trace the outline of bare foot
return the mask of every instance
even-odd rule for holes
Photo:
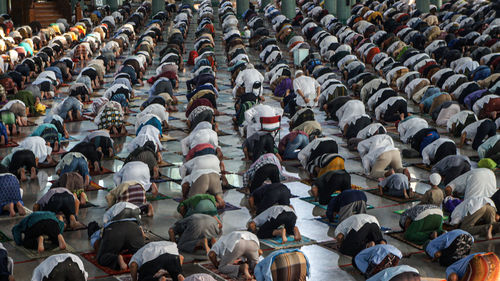
[[[71,221],[70,224],[70,228],[74,230],[76,229],[80,229],[85,228],[85,225],[84,224],[80,222],[75,220],[76,221]]]
[[[44,250],[44,240],[43,236],[39,236],[38,239],[38,252],[40,253],[44,252],[45,248]]]
[[[16,205],[18,212],[19,215],[21,216],[25,216],[26,214],[26,212],[24,206],[19,202],[17,202]]]
[[[127,270],[128,268],[127,264],[126,264],[122,255],[118,255],[118,259],[119,265],[122,271],[123,270]]]
[[[149,217],[153,217],[154,215],[154,210],[152,205],[150,203],[148,206],[148,211],[147,216]]]
[[[435,231],[431,233],[430,238],[432,240],[438,237],[438,233]]]
[[[371,241],[366,244],[366,248],[369,248],[375,246],[375,242],[373,241]]]
[[[30,173],[31,179],[34,180],[37,178],[37,174],[36,169],[35,167],[32,167]]]
[[[297,241],[301,241],[301,235],[299,231],[298,227],[294,227],[294,240]]]
[[[26,173],[24,168],[21,168],[19,172],[20,174],[20,179],[21,181],[25,181],[27,180]]]
[[[492,233],[493,229],[493,225],[490,225],[488,228],[486,238],[488,239],[486,240],[490,240],[493,239],[493,235]]]
[[[288,241],[286,231],[287,230],[283,228],[282,231],[282,235],[281,233],[282,239],[282,244],[284,244]]]
[[[9,216],[12,217],[16,216],[16,214],[14,208],[14,204],[12,203],[10,203],[8,204]]]
[[[59,247],[61,250],[65,250],[67,246],[65,241],[62,235],[60,233],[58,236]]]

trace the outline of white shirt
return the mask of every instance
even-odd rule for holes
[[[385,134],[387,132],[384,126],[380,123],[372,123],[370,124],[358,132],[356,138],[365,139],[372,137],[375,133],[379,131],[380,128],[382,128]]]
[[[136,117],[135,128],[135,132],[138,133],[138,131],[139,127],[149,121],[150,119],[155,118],[156,118],[161,121],[159,117],[157,115],[150,113],[146,113],[140,112]],[[156,126],[155,128],[157,129]]]
[[[370,96],[367,102],[368,109],[371,111],[372,110],[374,110],[374,107],[377,101],[382,95],[383,92],[387,90],[392,90],[392,88],[386,87],[388,88],[383,88],[374,93],[372,96]]]
[[[372,93],[373,90],[378,88],[382,83],[387,83],[387,81],[383,79],[379,78],[376,78],[363,85],[360,92],[360,97],[362,101],[365,101],[371,97],[367,96]]]
[[[273,117],[278,115],[282,115],[283,109],[262,104],[258,104],[249,109],[244,113],[245,117],[245,120],[243,124],[246,128],[246,136],[250,136],[261,129],[261,125],[260,120],[261,117]]]
[[[427,165],[431,165],[431,160],[433,160],[437,149],[444,143],[449,142],[454,143],[454,141],[450,139],[445,137],[442,137],[434,141],[425,147],[422,151],[423,163]]]
[[[339,121],[339,126],[342,130],[346,124],[356,116],[357,116],[365,114],[365,107],[363,102],[359,100],[351,100],[347,102],[336,111],[336,115]]]
[[[300,151],[298,155],[298,159],[303,167],[306,167],[307,165],[308,160],[311,153],[316,147],[318,147],[321,142],[333,140],[332,138],[328,137],[324,137],[320,138],[317,138],[312,141],[308,144]]]
[[[146,263],[150,261],[155,259],[161,255],[168,253],[174,255],[179,255],[179,254],[176,242],[166,241],[159,241],[155,242],[151,242],[145,245],[136,252],[132,257],[129,263],[129,267],[133,261],[137,264],[139,268]]]
[[[408,143],[410,137],[414,136],[417,132],[421,130],[421,129],[428,128],[428,123],[425,119],[417,117],[413,117],[405,121],[400,122],[398,126],[398,130],[400,137],[401,141],[404,143]]]
[[[44,277],[48,277],[54,268],[60,263],[64,262],[69,257],[73,262],[77,264],[79,268],[84,274],[85,280],[88,278],[88,274],[85,270],[82,262],[80,258],[73,254],[67,253],[62,254],[58,254],[50,256],[46,259],[34,269],[33,274],[31,281],[42,281]]]
[[[314,106],[314,100],[316,97],[316,89],[321,85],[312,77],[307,76],[303,75],[293,80],[293,84],[294,90],[297,95],[296,98],[296,102],[298,106]],[[298,89],[302,92],[305,97],[309,99],[309,103],[305,103],[304,99],[298,94]]]
[[[438,116],[436,120],[436,125],[441,126],[446,126],[448,122],[449,119],[454,115],[460,112],[460,106],[457,104],[455,103],[445,108],[442,108],[440,111]]]
[[[138,113],[136,118],[139,119],[144,115],[148,114],[152,114],[156,116],[160,121],[167,121],[168,123],[169,114],[166,110],[165,107],[159,104],[154,103],[149,105],[145,108],[139,113]]]
[[[262,226],[262,225],[268,221],[268,220],[277,218],[281,213],[286,212],[291,212],[295,213],[294,209],[289,206],[283,205],[275,205],[271,207],[270,207],[261,213],[252,220],[256,225],[258,227]]]
[[[398,150],[394,145],[394,143],[391,137],[385,134],[378,134],[358,143],[357,148],[362,158],[362,163],[366,174],[369,174],[373,165],[380,155],[383,153],[390,151]]]
[[[147,164],[141,161],[132,161],[125,164],[118,172],[114,174],[113,179],[116,186],[117,186],[124,182],[131,181],[136,181],[140,183],[147,192],[151,186],[150,176],[150,172],[149,168]]]
[[[342,233],[345,239],[345,236],[352,230],[359,231],[365,224],[370,223],[375,223],[380,226],[378,221],[376,217],[371,215],[365,214],[357,214],[351,216],[344,220],[336,227],[335,232],[335,238],[338,234]]]
[[[466,199],[455,208],[451,215],[451,220],[450,225],[458,225],[462,221],[465,216],[473,214],[481,208],[487,204],[489,204],[495,208],[495,203],[488,197],[482,196],[477,197],[473,197]]]
[[[129,209],[133,210],[138,209],[140,208],[134,204],[127,202],[122,201],[115,204],[106,211],[103,216],[103,223],[105,224],[111,221],[116,216],[121,213],[124,209]]]
[[[218,147],[218,136],[216,132],[214,130],[210,129],[198,129],[200,130],[192,131],[190,135],[185,138],[181,140],[181,144],[182,152],[184,156],[188,154],[189,150],[199,144],[208,143],[209,143],[215,147]]]
[[[151,125],[148,125],[144,126],[136,137],[132,139],[132,141],[127,144],[126,150],[130,152],[131,152],[136,148],[142,146],[148,141],[152,141],[156,146],[158,150],[162,150],[164,148],[163,147],[159,138],[159,134],[160,134],[159,130],[155,127]]]
[[[475,114],[478,115],[485,104],[489,103],[490,99],[497,98],[500,96],[491,94],[482,97],[476,101],[473,105],[472,109]]]
[[[20,104],[24,106],[25,107],[24,101],[23,103],[21,100],[13,99],[15,100],[11,100],[6,103],[1,109],[2,110],[11,110],[9,109],[13,106],[12,105],[16,104]]]
[[[459,193],[464,193],[464,199],[468,199],[468,198],[485,196],[490,197],[497,191],[497,186],[495,174],[490,169],[484,168],[478,168],[469,171],[463,174],[456,178],[448,184],[453,190]]]
[[[264,80],[264,76],[256,69],[252,68],[248,69],[241,70],[237,77],[235,81],[235,85],[246,88],[245,89],[245,93],[254,93],[254,91],[253,86],[255,82],[260,82],[261,84],[260,92],[256,94],[258,95],[257,96],[261,94],[262,92],[262,84]],[[236,92],[234,89],[233,91],[234,97]],[[234,88],[237,89],[237,87]]]
[[[89,133],[83,140],[83,142],[88,142],[92,139],[99,136],[108,138],[111,140],[111,144],[115,143],[114,142],[113,139],[111,139],[109,132],[110,131],[104,130],[97,130]]]
[[[228,234],[224,235],[218,239],[216,243],[211,247],[210,251],[213,251],[220,259],[227,253],[231,253],[240,240],[254,241],[259,247],[260,245],[258,237],[254,234],[248,231],[233,231]]]
[[[458,123],[464,124],[467,118],[470,114],[474,114],[475,116],[474,112],[467,110],[463,110],[452,116],[450,118],[447,123],[447,127],[448,131],[451,131],[453,124]],[[477,120],[477,116],[475,119]]]
[[[39,163],[42,163],[46,161],[47,156],[48,156],[52,153],[52,149],[51,147],[46,145],[46,141],[41,137],[37,136],[29,136],[31,137],[26,137],[24,140],[19,143],[19,148],[30,150],[34,153],[35,157],[38,158]]]
[[[462,135],[465,131],[466,135],[466,139],[468,139],[473,140],[475,137],[477,133],[477,131],[480,125],[485,121],[491,119],[483,119],[472,123],[468,125],[462,130]]]
[[[215,173],[220,174],[220,161],[216,155],[210,154],[206,154],[208,155],[203,155],[195,157],[184,163],[179,169],[180,174],[183,179],[182,184],[186,182],[191,183],[195,182],[200,176],[211,173]]]
[[[387,99],[376,107],[375,110],[376,119],[378,120],[382,119],[381,118],[382,113],[386,113],[385,112],[389,106],[391,106],[396,102],[400,100],[402,100],[406,102],[405,98],[404,98],[400,96],[394,96]]]

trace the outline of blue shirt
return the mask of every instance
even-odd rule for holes
[[[468,233],[468,232],[458,229],[456,229],[441,235],[435,239],[430,241],[426,248],[426,252],[429,256],[434,257],[435,253],[441,250],[448,248],[453,241],[460,235],[464,234],[469,235],[472,239],[473,242],[474,240],[473,236]]]
[[[275,258],[281,254],[293,252],[299,252],[304,253],[298,249],[284,249],[282,250],[274,251],[255,266],[254,273],[255,277],[257,281],[273,281],[272,276],[271,270],[271,266],[274,261]],[[306,257],[307,265],[307,276],[309,276],[310,272],[310,265],[306,255],[304,254],[305,259]]]
[[[414,272],[418,274],[418,270],[414,268],[407,265],[401,265],[399,266],[391,267],[383,270],[374,275],[365,281],[385,281],[390,280],[394,277],[400,274],[408,272]]]
[[[331,199],[328,205],[326,214],[328,218],[332,221],[334,218],[333,214],[339,212],[341,208],[347,205],[357,201],[367,201],[367,198],[364,192],[359,190],[354,190],[350,189],[352,190],[346,190],[342,191],[339,195],[336,196]]]
[[[385,244],[379,244],[372,247],[364,249],[355,256],[355,263],[359,270],[363,273],[365,273],[371,263],[376,265],[380,264],[388,254],[392,254],[397,257],[402,258],[402,254],[400,250],[395,247],[391,245]]]
[[[423,104],[425,112],[426,110],[427,112],[430,108],[435,98],[444,93],[440,92],[438,93],[436,93],[431,96],[427,97],[426,99],[421,101],[421,104]]]
[[[483,252],[479,253],[470,254],[469,256],[468,256],[457,261],[451,265],[446,269],[446,277],[448,278],[452,273],[456,273],[457,274],[459,279],[461,279],[465,274],[467,270],[468,265],[471,259],[475,256],[479,254],[486,254]]]

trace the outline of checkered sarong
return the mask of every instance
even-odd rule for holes
[[[300,252],[294,252],[284,253],[276,256],[271,266],[271,271],[273,281],[305,281],[307,274],[307,261],[304,255]]]

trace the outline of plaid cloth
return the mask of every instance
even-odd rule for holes
[[[267,164],[271,164],[277,166],[280,173],[282,169],[280,162],[277,157],[273,154],[272,153],[268,153],[263,155],[252,164],[248,170],[244,173],[243,178],[243,186],[245,187],[250,185],[250,183],[253,179],[253,177],[256,171],[263,166]],[[280,174],[281,177],[281,172]]]
[[[98,126],[99,129],[107,129],[114,125],[115,126],[120,128],[123,124],[123,117],[122,113],[118,110],[117,110],[110,108],[105,108],[101,115],[100,122]]]
[[[118,202],[128,202],[133,204],[139,207],[141,207],[147,204],[146,193],[144,189],[140,184],[135,184],[137,185],[132,185],[128,187],[128,190],[120,195],[118,199]]]
[[[304,255],[300,252],[290,252],[281,254],[275,258],[271,266],[272,281],[305,281],[307,274],[307,261]]]
[[[73,58],[80,59],[81,56],[86,56],[88,51],[87,52],[87,48],[82,44],[80,44],[74,48]]]

